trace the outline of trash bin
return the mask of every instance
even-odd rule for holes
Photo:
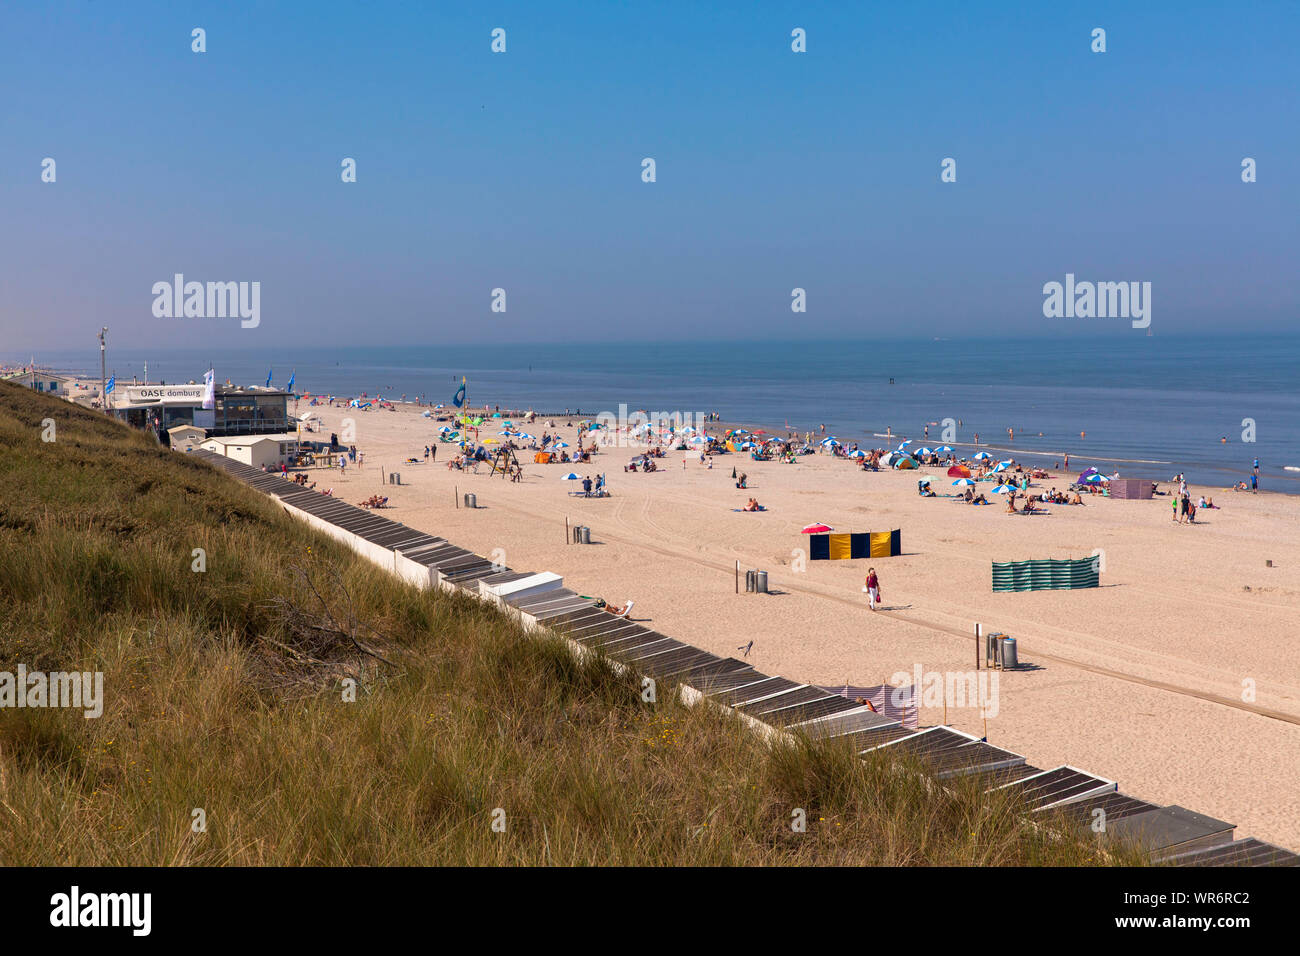
[[[768,593],[768,572],[759,570],[755,572],[755,591],[758,593]]]
[[[999,640],[1007,636],[1001,632],[991,632],[986,635],[986,651],[985,658],[986,666],[993,667],[998,663],[999,657]]]
[[[1005,637],[1000,642],[1001,663],[1003,668],[1014,668],[1018,666],[1017,646],[1015,638]]]
[[[467,508],[477,508],[476,494],[470,493],[466,493],[464,496],[464,503]]]
[[[754,592],[756,587],[756,572],[753,570],[746,570],[746,581],[745,588],[746,592]]]
[[[587,526],[582,526],[580,530],[581,534],[581,538],[580,539],[582,544],[591,544],[591,539],[590,528]]]

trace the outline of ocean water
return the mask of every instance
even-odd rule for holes
[[[1165,480],[1182,471],[1194,482],[1223,486],[1249,475],[1253,459],[1260,459],[1262,488],[1300,494],[1300,452],[1300,336],[1181,338],[1133,335],[1094,339],[840,342],[510,344],[394,347],[293,347],[248,351],[110,349],[110,369],[125,384],[148,362],[150,382],[199,380],[211,361],[220,380],[262,385],[270,368],[281,387],[295,371],[297,392],[361,395],[449,402],[463,374],[468,380],[470,401],[553,413],[575,408],[589,414],[626,408],[687,414],[717,412],[727,421],[745,421],[776,429],[819,430],[867,447],[890,446],[884,432],[934,446],[942,444],[942,424],[930,424],[929,440],[923,438],[925,424],[960,419],[952,445],[967,452],[975,438],[994,452],[1050,464],[1069,452],[1072,470],[1094,464],[1108,473]],[[84,370],[98,367],[98,352],[40,352],[38,364]],[[29,355],[2,354],[0,360],[27,361]]]

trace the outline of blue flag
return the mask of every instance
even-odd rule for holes
[[[292,392],[296,378],[296,369],[292,372],[288,383],[286,387],[286,391]]]
[[[268,370],[268,375],[266,381],[266,387],[269,388],[271,387],[273,370]]]
[[[453,397],[453,405],[458,408],[464,406],[466,395],[466,385],[463,378],[462,384]]]
[[[115,376],[111,376],[108,380],[105,387],[105,392],[110,393],[114,391],[115,387]]]

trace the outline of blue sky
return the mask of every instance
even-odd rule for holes
[[[1155,333],[1290,329],[1299,304],[1300,4],[1084,3],[783,4],[779,3],[100,3],[6,3],[0,15],[0,351],[66,347],[109,325],[117,344],[257,348],[295,343],[429,344],[500,337],[521,341],[1122,334],[1123,321],[1044,319],[1042,285],[1073,271],[1080,279],[1151,281]],[[179,272],[194,280],[262,282],[261,326],[246,330],[230,319],[155,319],[151,286]],[[790,312],[791,288],[807,289],[808,313]],[[358,183],[340,182],[342,157],[357,159]],[[942,158],[957,159],[957,183],[940,183]],[[207,30],[207,53],[191,53],[191,28]],[[57,183],[40,182],[42,158],[57,160]],[[806,29],[808,53],[790,51],[792,28]],[[1240,162],[1257,160],[1258,183],[1241,183]],[[494,27],[507,30],[507,53],[489,51]],[[506,289],[507,312],[489,311],[492,288]],[[1090,51],[1093,27],[1106,29],[1107,53]],[[641,182],[642,158],[656,159],[657,183]]]

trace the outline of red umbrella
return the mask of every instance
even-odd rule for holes
[[[816,523],[803,528],[801,533],[809,534],[822,533],[833,531],[833,528],[824,524]]]

